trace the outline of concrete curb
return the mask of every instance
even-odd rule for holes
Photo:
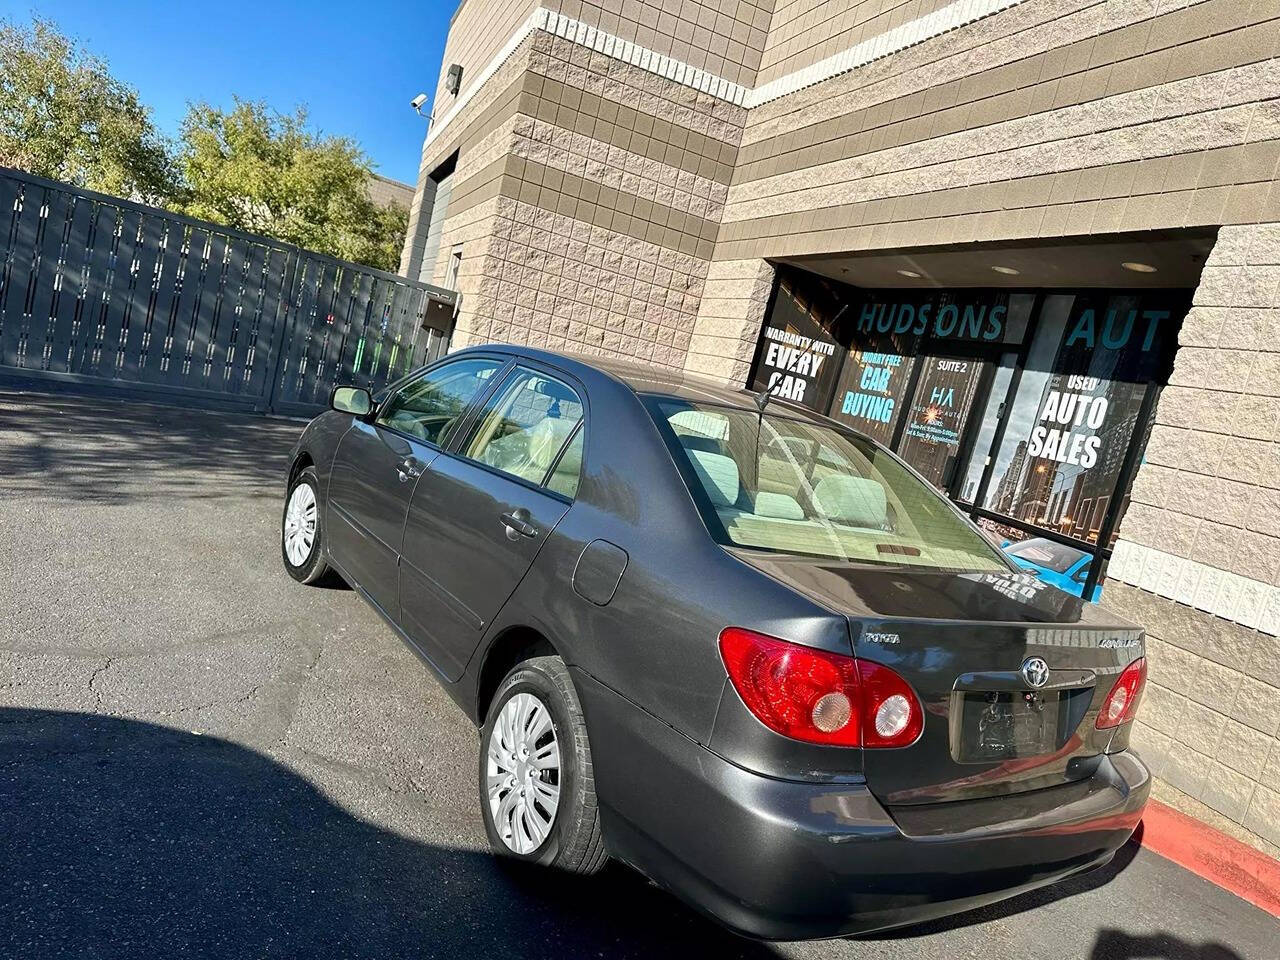
[[[1156,800],[1150,800],[1143,815],[1141,841],[1142,846],[1214,883],[1276,917],[1280,917],[1280,861]]]

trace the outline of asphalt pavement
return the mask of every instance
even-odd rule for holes
[[[751,943],[727,934],[633,872],[616,864],[590,883],[503,868],[488,855],[476,799],[476,731],[414,658],[351,591],[298,586],[282,569],[277,538],[286,456],[300,423],[97,399],[17,393],[0,387],[0,957],[380,957],[630,957],[1125,958],[1274,959],[1280,955],[1280,921],[1134,844],[1105,869],[993,907],[884,937],[783,945]]]

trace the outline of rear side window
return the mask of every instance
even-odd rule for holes
[[[447,444],[449,434],[470,402],[487,384],[503,362],[492,359],[477,358],[458,360],[435,368],[404,385],[387,398],[377,416],[378,423],[428,443],[443,447]]]
[[[463,451],[464,455],[524,481],[545,486],[567,496],[575,495],[578,479],[574,464],[580,468],[581,446],[579,441],[576,460],[567,449],[573,440],[582,436],[583,406],[577,392],[562,382],[539,371],[518,366],[492,396],[479,416],[477,426]]]
[[[549,489],[571,499],[576,496],[580,478],[584,443],[584,431],[579,427],[559,460],[556,464],[546,484]]]

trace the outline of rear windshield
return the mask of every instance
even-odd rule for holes
[[[938,494],[875,442],[833,428],[778,415],[759,416],[756,411],[663,398],[648,398],[648,406],[673,453],[713,536],[722,544],[847,561],[952,571],[1006,571],[1010,568],[997,551]]]

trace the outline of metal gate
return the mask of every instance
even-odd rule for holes
[[[455,292],[139,204],[0,168],[0,241],[4,242],[0,281],[0,379],[72,382],[142,397],[182,396],[194,402],[308,416],[322,408],[336,381],[376,388],[447,351],[457,300]]]

